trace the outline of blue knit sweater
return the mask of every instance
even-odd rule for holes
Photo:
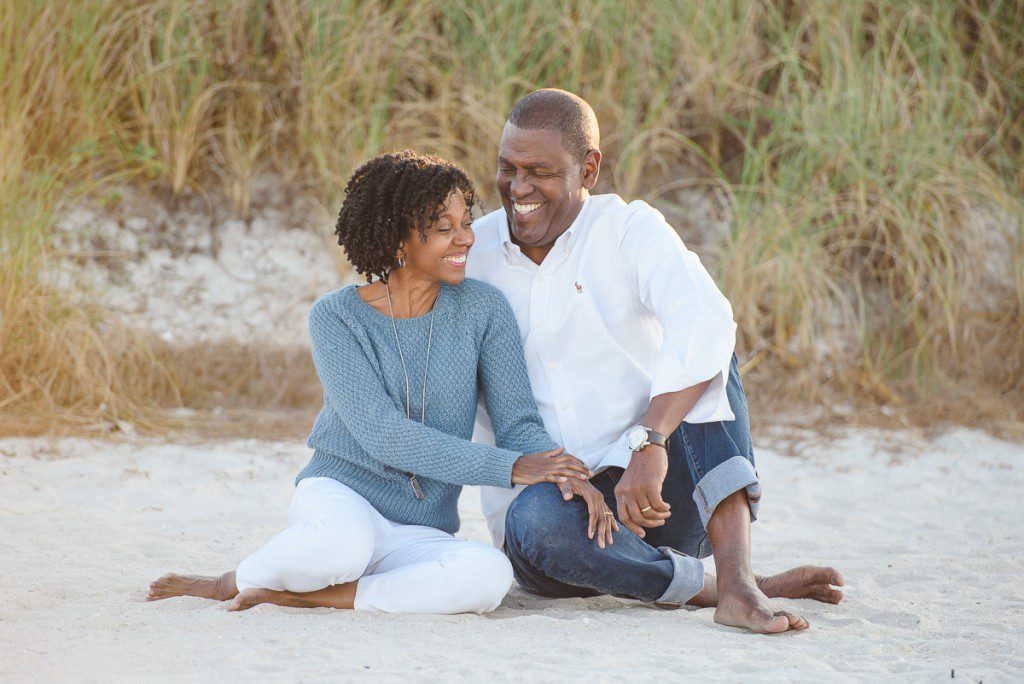
[[[491,285],[469,279],[456,286],[442,285],[437,299],[427,384],[425,425],[420,425],[423,375],[431,313],[409,319],[395,319],[408,371],[411,420],[405,414],[405,381],[391,319],[361,300],[354,285],[329,293],[315,303],[308,318],[314,362],[324,389],[324,405],[317,418],[307,444],[315,450],[311,460],[296,478],[329,477],[342,481],[369,501],[383,516],[398,523],[424,525],[454,533],[460,525],[456,506],[462,485],[487,485],[511,488],[512,464],[522,455],[556,447],[544,429],[531,390],[516,319],[503,295]],[[480,395],[493,424],[497,447],[470,442]],[[415,475],[423,498],[419,498],[409,474]]]

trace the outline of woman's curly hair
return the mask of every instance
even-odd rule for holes
[[[347,184],[335,231],[339,243],[358,273],[365,275],[368,283],[376,276],[386,283],[390,269],[399,267],[397,253],[401,242],[410,238],[413,230],[417,230],[422,241],[426,242],[426,231],[439,217],[445,201],[453,190],[461,190],[470,211],[477,202],[476,193],[466,173],[459,167],[438,157],[406,150],[404,151],[377,155],[356,169]]]

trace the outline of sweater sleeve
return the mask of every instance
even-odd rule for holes
[[[462,485],[484,485],[510,488],[512,465],[523,453],[467,441],[409,419],[395,405],[363,348],[338,314],[319,302],[311,310],[309,321],[313,360],[327,398],[336,414],[355,440],[369,456],[390,467],[451,484]]]
[[[478,377],[484,404],[491,421],[496,445],[524,453],[534,453],[553,449],[557,447],[544,428],[530,384],[523,348],[514,314],[504,296],[495,289],[487,299],[490,311],[481,347],[478,369]]]

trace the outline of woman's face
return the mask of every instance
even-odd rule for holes
[[[404,268],[410,274],[434,281],[441,281],[454,285],[464,280],[468,253],[474,242],[471,216],[461,191],[453,189],[439,212],[439,218],[425,231],[426,241],[421,240],[418,230],[414,229],[411,236],[404,243],[406,263]]]

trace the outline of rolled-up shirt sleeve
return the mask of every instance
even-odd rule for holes
[[[711,384],[684,419],[693,424],[735,419],[728,402],[726,387],[730,364],[735,349],[736,329],[731,304],[718,288],[696,254],[690,251],[660,213],[644,203],[637,202],[640,206],[630,219],[621,247],[624,266],[630,270],[639,300],[661,324],[665,334],[653,367],[650,397],[682,390],[711,379]]]

